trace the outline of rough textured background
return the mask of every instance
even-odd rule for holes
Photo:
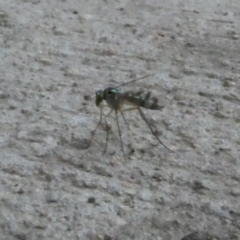
[[[175,240],[240,239],[240,127],[240,7],[239,0],[225,1],[147,0],[121,0],[117,1],[85,0],[0,0],[0,112],[0,239],[33,240],[37,239],[124,240]],[[130,127],[126,126],[120,116],[121,128],[127,160],[123,158],[114,116],[108,120],[111,125],[111,133],[107,153],[102,155],[106,133],[103,124],[97,131],[91,146],[87,149],[87,144],[99,118],[99,110],[95,105],[95,91],[110,86],[115,86],[147,74],[155,75],[123,88],[135,90],[142,88],[152,91],[154,95],[165,101],[166,105],[163,111],[143,110],[155,127],[161,140],[177,153],[171,153],[159,145],[137,112],[130,112],[125,115]]]

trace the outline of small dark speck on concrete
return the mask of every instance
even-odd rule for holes
[[[182,238],[181,240],[214,240],[212,239],[216,240],[218,239],[214,237],[209,235],[210,234],[203,232],[205,233],[194,232]]]
[[[105,235],[104,238],[104,240],[112,240],[112,237],[108,235]]]
[[[95,197],[89,197],[88,199],[88,203],[95,203],[96,200]]]
[[[88,101],[91,100],[91,96],[87,95],[84,95],[84,100]]]

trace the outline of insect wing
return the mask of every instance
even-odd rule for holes
[[[129,91],[122,94],[122,98],[126,104],[132,105],[145,108],[148,109],[157,110],[161,110],[164,106],[162,103],[161,106],[158,102],[158,99],[155,97],[149,97],[151,96],[151,92],[147,92],[145,95],[143,91],[136,92],[130,91]]]

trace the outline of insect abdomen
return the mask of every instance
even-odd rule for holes
[[[134,92],[131,91],[127,92],[124,95],[125,100],[126,100],[130,103],[134,105],[148,109],[156,110],[160,110],[165,106],[163,105],[159,105],[158,103],[158,99],[155,97],[150,98],[151,92],[149,92],[145,95],[144,96],[143,91],[138,92]]]

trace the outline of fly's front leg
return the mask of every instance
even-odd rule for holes
[[[100,108],[100,118],[98,123],[96,127],[92,132],[93,136],[95,133],[102,121],[102,108]]]
[[[90,147],[91,144],[95,134],[99,126],[101,125],[102,121],[103,110],[102,109],[107,106],[103,106],[101,107],[100,108],[100,117],[97,125],[93,131],[91,131],[91,139],[90,139],[88,147]]]
[[[91,139],[90,139],[88,147],[90,147],[91,144],[96,131],[100,125],[102,121],[102,108],[100,108],[100,118],[98,123],[96,127],[92,132],[91,130]]]

